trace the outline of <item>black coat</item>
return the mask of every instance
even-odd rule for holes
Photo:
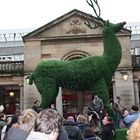
[[[101,135],[102,139],[103,140],[114,140],[114,135],[115,131],[114,128],[114,124],[113,123],[109,123],[105,125],[102,129]]]
[[[69,139],[70,140],[82,140],[81,132],[80,131],[76,123],[72,122],[73,121],[68,121],[64,123],[64,127],[68,135]]]
[[[68,135],[65,129],[63,128],[61,128],[59,134],[59,136],[57,140],[69,140]]]

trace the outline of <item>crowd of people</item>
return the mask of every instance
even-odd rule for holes
[[[123,127],[128,128],[128,140],[133,140],[137,137],[140,137],[140,135],[134,133],[139,132],[138,125],[140,129],[140,121],[138,108],[135,104],[131,108],[131,113],[125,108],[121,106],[120,101],[121,97],[117,97],[116,101],[112,105],[115,112],[115,121],[109,116],[105,110],[102,99],[96,95],[91,105],[90,105],[86,114],[80,114],[76,116],[67,116],[67,118],[63,118],[56,109],[54,104],[51,105],[50,108],[42,110],[39,107],[39,100],[35,101],[32,109],[26,109],[21,112],[18,109],[12,117],[7,119],[6,114],[2,113],[0,115],[0,129],[1,135],[0,140],[56,140],[115,140],[115,129]]]
[[[15,114],[11,119],[11,121],[6,123],[6,116],[3,116],[3,125],[1,122],[1,140],[53,140],[92,140],[101,139],[102,136],[108,139],[109,137],[108,136],[113,137],[114,132],[113,134],[112,130],[114,130],[113,124],[111,119],[109,116],[105,116],[103,120],[103,125],[105,126],[101,131],[100,121],[95,120],[94,116],[98,117],[96,113],[90,114],[89,118],[86,116],[82,114],[78,115],[76,119],[72,116],[68,116],[66,120],[54,109],[49,109],[41,110],[38,114],[35,110],[31,109],[26,109],[17,116]],[[109,128],[112,135],[106,133],[108,132]]]
[[[138,106],[134,105],[131,106],[131,110],[129,111],[124,107],[120,104],[120,102],[121,98],[119,97],[117,97],[117,98],[113,105],[113,108],[115,112],[115,126],[116,130],[118,128],[124,127],[129,129],[134,122],[138,119],[139,115],[139,110]]]

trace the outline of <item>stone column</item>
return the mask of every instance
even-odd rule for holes
[[[123,78],[123,74],[122,76],[121,71],[116,71],[115,74],[115,82],[116,96],[120,96],[122,98],[121,101],[121,105],[129,109],[130,109],[133,104],[135,104],[134,92],[134,88],[133,79],[132,70],[127,70],[129,75],[128,80],[124,80]]]
[[[112,81],[113,91],[113,99],[115,102],[116,99],[117,94],[116,96],[116,90],[115,83],[116,82]]]
[[[60,86],[59,89],[58,95],[56,99],[56,108],[61,115],[63,115],[63,109],[62,104],[63,106],[62,101],[62,88]]]
[[[24,109],[24,98],[23,85],[19,85],[20,89],[20,110],[23,111]]]
[[[83,92],[77,91],[78,95],[78,102],[77,100],[78,104],[78,110],[81,115],[83,112]]]
[[[139,93],[138,84],[138,80],[135,80],[134,83],[134,93],[135,105],[137,105],[139,108]]]

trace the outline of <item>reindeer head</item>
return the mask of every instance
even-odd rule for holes
[[[122,29],[123,29],[123,28],[126,23],[127,22],[122,22],[114,24],[109,22],[110,21],[104,21],[103,31],[103,35],[105,32],[106,34],[111,32],[116,34],[117,33]]]
[[[120,31],[124,26],[126,23],[127,22],[123,22],[115,24],[114,24],[110,22],[109,21],[109,20],[106,21],[104,20],[100,17],[101,13],[101,11],[97,0],[86,0],[89,6],[91,6],[94,11],[94,12],[96,16],[96,18],[91,15],[90,18],[91,19],[85,22],[85,23],[89,28],[94,29],[98,27],[99,26],[103,27],[103,33],[106,33],[111,31],[112,32],[116,33]],[[98,13],[95,7],[95,5],[98,9]],[[94,2],[95,4],[92,3]],[[93,24],[94,22],[94,26]]]

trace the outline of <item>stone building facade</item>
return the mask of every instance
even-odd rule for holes
[[[4,105],[8,113],[13,114],[16,109],[22,109],[29,108],[33,106],[33,102],[38,99],[41,100],[41,97],[37,90],[35,85],[28,85],[27,81],[29,75],[33,72],[37,65],[40,61],[55,60],[62,61],[60,60],[70,61],[72,60],[90,56],[101,56],[103,52],[102,27],[101,29],[100,25],[97,29],[92,29],[88,28],[85,24],[85,20],[89,19],[89,14],[83,12],[75,9],[67,13],[47,24],[37,29],[30,32],[23,37],[23,41],[17,39],[19,34],[13,33],[12,37],[15,39],[12,43],[11,38],[11,32],[9,35],[9,40],[7,40],[7,36],[5,36],[5,33],[0,35],[0,104]],[[112,78],[112,81],[109,88],[109,94],[110,100],[115,100],[117,96],[121,96],[121,104],[129,109],[130,109],[131,105],[135,104],[139,106],[140,92],[140,59],[139,55],[131,54],[133,48],[140,48],[138,36],[134,40],[134,36],[128,29],[124,29],[117,34],[119,40],[122,46],[122,57],[121,62]],[[60,87],[59,92],[57,99],[54,102],[59,112],[65,116],[65,114],[82,113],[83,109],[88,106],[91,102],[93,97],[90,91],[71,91],[67,89],[61,89]],[[124,81],[124,76],[128,78]],[[12,92],[14,92],[14,96],[11,96]],[[94,21],[98,23],[97,19]],[[3,34],[3,39],[1,38]]]
[[[24,53],[25,55],[24,66],[26,74],[24,77],[24,80],[34,70],[39,62],[43,60],[59,60],[57,61],[64,60],[71,60],[80,58],[85,57],[97,55],[100,56],[103,52],[102,31],[101,26],[94,30],[87,27],[84,22],[89,18],[89,15],[81,11],[75,9],[66,14],[43,26],[26,35],[23,39],[25,44]],[[122,46],[122,58],[121,62],[112,79],[111,88],[112,86],[112,93],[111,97],[114,101],[117,96],[119,96],[122,98],[121,102],[123,106],[130,108],[131,105],[134,104],[139,105],[139,93],[138,84],[139,77],[133,77],[133,69],[130,52],[131,46],[130,42],[131,34],[130,30],[124,29],[116,35],[120,41]],[[32,100],[37,98],[41,98],[35,86],[36,85],[31,86],[25,83],[24,84],[24,107],[26,108],[32,106]],[[63,96],[69,94],[69,92],[73,92],[75,91],[68,91],[64,89],[61,89],[57,100],[56,99],[57,108],[63,104]],[[85,97],[81,96],[81,94],[88,94],[89,91],[84,91],[82,92],[78,91],[74,92],[79,96],[76,98],[80,99],[80,103],[78,103],[78,110],[80,109],[82,110],[83,103],[84,98],[90,98],[90,95]],[[123,76],[127,74],[128,79],[124,81]],[[59,107],[60,111],[63,112],[63,108]]]

